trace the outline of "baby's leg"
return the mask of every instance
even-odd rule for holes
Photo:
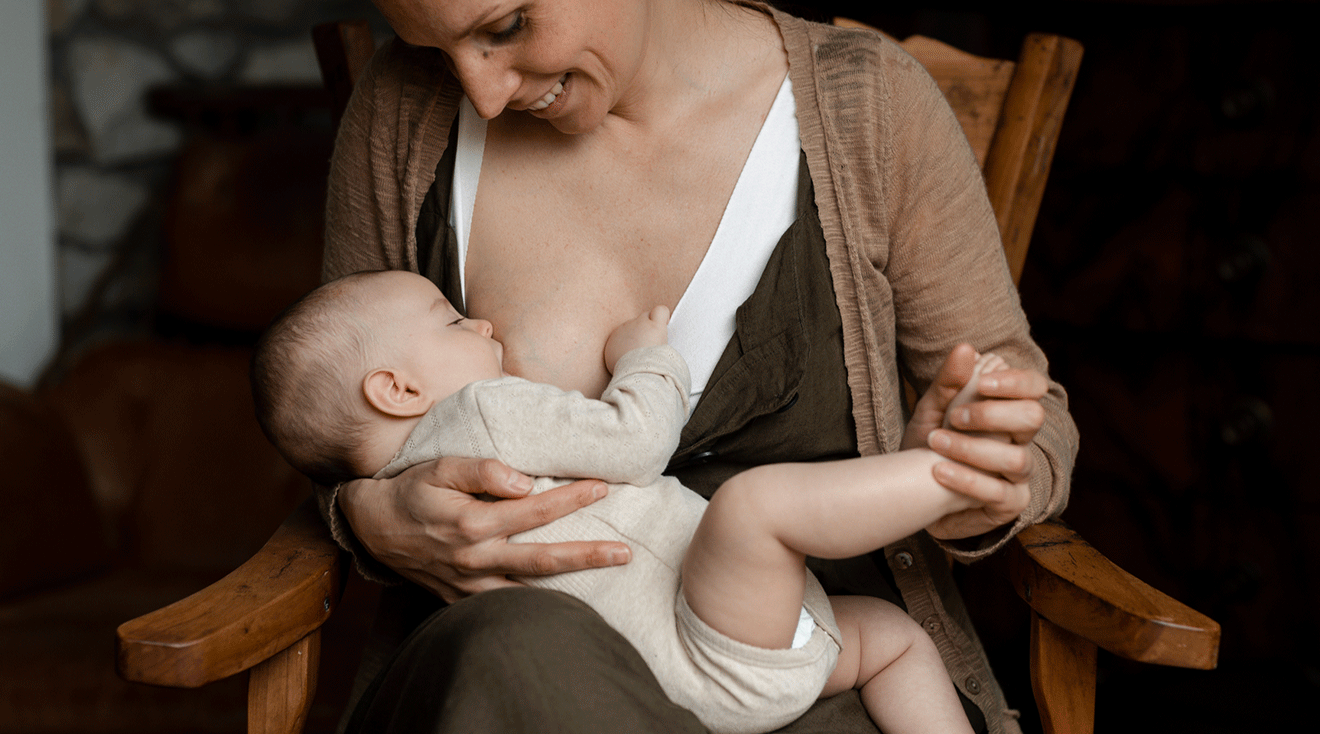
[[[812,464],[784,464],[756,467],[733,477],[716,492],[689,546],[682,569],[684,596],[697,616],[720,632],[742,642],[766,648],[788,648],[799,618],[805,581],[804,557],[845,558],[864,554],[911,535],[945,515],[979,506],[975,501],[946,489],[933,479],[932,467],[943,459],[932,451],[922,449]],[[974,398],[980,373],[1002,368],[1002,360],[990,354],[978,360],[976,373],[955,399],[958,406]]]
[[[716,492],[695,533],[683,565],[683,591],[695,614],[720,632],[745,643],[768,648],[788,647],[799,617],[805,581],[804,557],[845,558],[867,553],[908,536],[945,515],[976,506],[975,502],[936,483],[930,471],[941,458],[930,450],[918,449],[883,455],[812,464],[783,464],[758,467],[734,476]]]
[[[825,698],[852,688],[858,688],[869,715],[881,730],[895,734],[910,732],[936,732],[951,734],[971,731],[971,727],[934,643],[921,627],[896,606],[874,597],[830,597],[843,642],[838,663],[820,697]]]

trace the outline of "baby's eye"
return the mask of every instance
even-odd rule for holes
[[[461,323],[467,319],[464,317],[460,317],[452,322],[450,322],[449,326],[457,325]]]

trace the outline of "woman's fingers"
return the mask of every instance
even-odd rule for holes
[[[618,542],[590,541],[576,541],[560,543],[501,543],[495,553],[497,568],[491,570],[517,576],[545,576],[585,569],[620,565],[630,559],[630,551],[626,544]]]
[[[445,567],[446,573],[437,574],[419,570],[403,571],[403,575],[451,603],[461,598],[493,589],[524,585],[508,577],[513,576],[545,576],[585,569],[619,565],[630,560],[630,549],[624,543],[580,541],[549,544],[494,541],[479,551],[475,550],[466,560],[473,565],[469,567]]]
[[[936,464],[932,470],[934,476],[939,483],[949,489],[972,499],[999,513],[1011,513],[1009,517],[1016,517],[1026,506],[1029,500],[1029,489],[1025,483],[1011,482],[1001,477],[992,475],[955,462],[947,461]]]
[[[1049,383],[1045,375],[1035,370],[1025,369],[1006,369],[983,375],[978,385],[978,393],[984,398],[1018,399],[1038,400],[1048,392]]]
[[[927,528],[936,537],[947,539],[970,537],[988,532],[999,526],[1015,521],[1026,508],[1030,500],[1030,489],[1026,482],[1013,482],[952,462],[940,462],[933,469],[933,475],[942,486],[976,500],[982,506],[946,516]]]
[[[1000,441],[993,438],[982,437],[940,429],[930,433],[928,446],[943,457],[989,474],[1000,476],[1014,483],[1027,482],[1034,468],[1032,453],[1025,445]]]
[[[535,495],[522,498],[475,504],[459,516],[456,525],[460,542],[453,559],[454,568],[468,578],[507,575],[550,575],[579,570],[623,564],[630,559],[630,548],[621,542],[595,541],[555,543],[508,543],[509,536],[537,528],[561,518],[606,496],[608,490],[604,483],[594,480],[582,480]]]
[[[486,494],[503,498],[523,497],[532,489],[533,483],[531,478],[514,470],[494,459],[451,458],[447,457],[410,468],[409,472],[416,470],[425,474],[422,481],[432,486],[455,490],[469,494]]]
[[[924,446],[929,432],[943,424],[946,408],[973,375],[977,353],[969,344],[960,344],[952,350],[927,390],[919,399],[904,435],[901,448],[906,449]]]
[[[950,539],[976,536],[1017,519],[1030,503],[1030,482],[1035,460],[1028,446],[1043,425],[1046,415],[1040,400],[1048,392],[1048,379],[1036,370],[1003,369],[981,374],[976,384],[976,399],[949,409],[949,400],[939,401],[959,379],[962,362],[975,363],[974,351],[962,344],[949,356],[936,382],[920,402],[903,440],[905,449],[913,437],[949,460],[935,465],[933,475],[942,486],[975,500],[982,506],[946,516],[927,528],[935,537]],[[940,423],[931,427],[925,412],[939,413]],[[942,428],[945,410],[954,431]]]
[[[494,460],[443,459],[415,466],[390,480],[358,480],[341,488],[339,502],[359,538],[373,557],[450,602],[479,591],[515,585],[506,575],[551,574],[626,563],[631,556],[627,545],[613,541],[555,544],[509,544],[507,537],[553,522],[607,495],[607,486],[598,480],[583,480],[530,496],[531,479]],[[482,494],[504,499],[488,502],[476,496]]]
[[[937,408],[942,412],[973,376],[978,353],[970,344],[963,343],[957,346],[951,351],[922,399],[929,400],[932,407]]]
[[[581,480],[564,486],[551,489],[536,495],[484,504],[486,518],[490,521],[490,527],[470,539],[474,542],[496,537],[503,538],[545,525],[605,497],[608,493],[607,485],[598,480]]]
[[[977,401],[950,410],[949,419],[951,426],[961,431],[1003,434],[1010,435],[1015,444],[1028,444],[1043,425],[1046,415],[1043,405],[1035,399],[1010,400],[998,399]]]

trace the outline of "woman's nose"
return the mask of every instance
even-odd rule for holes
[[[461,59],[454,59],[454,68],[465,93],[482,119],[491,119],[500,114],[516,94],[521,84],[520,75],[500,58],[501,54],[494,54],[495,58],[484,58],[481,51],[473,51]]]

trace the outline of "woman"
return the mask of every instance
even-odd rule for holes
[[[709,0],[376,0],[400,38],[375,56],[344,117],[331,174],[324,276],[377,268],[411,269],[432,277],[455,304],[494,323],[512,373],[595,396],[607,381],[600,350],[613,326],[657,303],[674,310],[671,337],[694,368],[694,408],[669,471],[706,494],[740,470],[761,463],[826,459],[926,445],[981,472],[949,463],[936,467],[940,483],[988,503],[986,509],[948,517],[927,530],[966,561],[991,553],[1019,529],[1062,510],[1076,439],[1062,389],[1045,377],[1046,360],[1031,340],[1006,268],[979,171],[955,120],[925,71],[896,47],[872,35],[809,24],[752,2]],[[600,484],[586,481],[530,498],[526,479],[494,463],[445,460],[415,468],[391,481],[360,481],[319,493],[331,528],[370,578],[416,583],[389,588],[364,672],[380,670],[353,716],[361,730],[460,730],[685,731],[700,727],[666,701],[635,654],[589,612],[562,598],[522,588],[468,598],[477,591],[516,586],[505,574],[545,574],[627,562],[627,546],[613,544],[509,545],[503,539],[598,499]],[[941,548],[923,535],[876,556],[814,569],[831,590],[894,596],[934,636],[974,723],[992,732],[1016,730],[949,580]],[[1016,368],[981,387],[982,400],[949,416],[956,428],[1012,434],[1012,444],[940,430],[948,400],[969,377],[973,349],[997,352]],[[875,731],[853,694],[820,703],[786,731]],[[925,394],[905,424],[900,374]],[[439,604],[421,589],[456,604],[424,621]],[[387,665],[381,656],[416,629]]]

